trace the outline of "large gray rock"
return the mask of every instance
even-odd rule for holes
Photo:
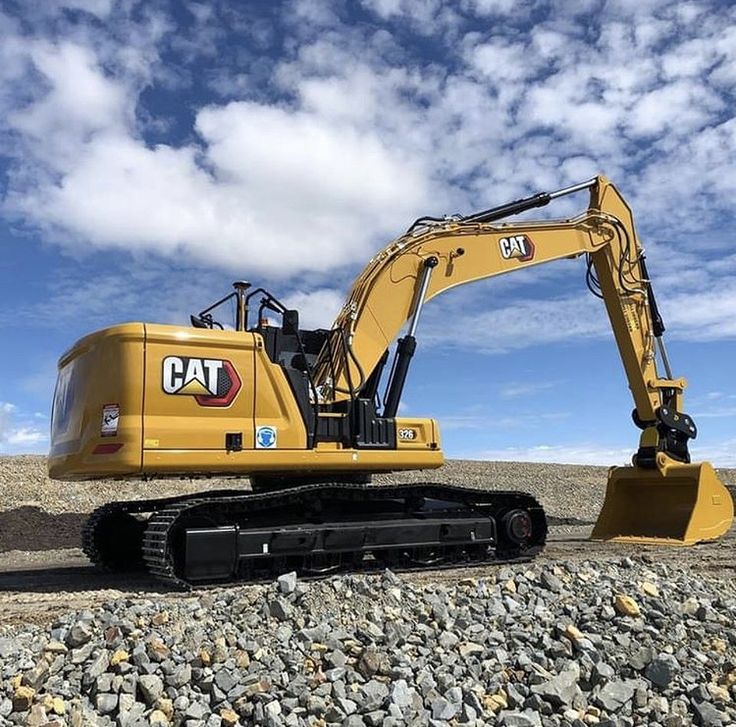
[[[210,709],[206,705],[199,701],[195,701],[190,704],[185,713],[187,720],[203,720],[210,713]]]
[[[118,696],[114,694],[103,693],[97,695],[95,699],[95,705],[98,712],[103,715],[110,714],[116,710],[118,706]]]
[[[364,711],[374,711],[382,708],[387,699],[389,694],[389,690],[385,683],[375,680],[371,680],[361,686],[354,696],[355,699]]]
[[[656,686],[662,689],[667,689],[675,677],[680,668],[680,664],[672,654],[662,653],[647,665],[643,675]]]
[[[459,641],[459,637],[451,631],[443,630],[438,639],[440,646],[447,650],[453,649]]]
[[[725,723],[724,721],[725,715],[712,704],[709,702],[701,702],[693,705],[693,709],[696,717],[696,723],[704,727],[722,727]],[[731,726],[734,722],[729,720]]]
[[[616,673],[614,668],[605,662],[601,661],[594,664],[592,670],[591,675],[594,683],[600,684],[604,684],[614,678]]]
[[[458,712],[458,705],[452,703],[443,697],[439,697],[432,702],[431,709],[432,718],[436,720],[443,720],[448,721],[454,717]]]
[[[169,685],[178,688],[190,683],[192,678],[192,669],[190,664],[179,664],[166,680]]]
[[[33,669],[25,673],[22,678],[22,683],[38,691],[44,683],[49,675],[50,670],[48,662],[44,660],[40,660]]]
[[[238,683],[239,680],[237,674],[226,668],[221,668],[216,673],[214,677],[214,682],[220,690],[226,694],[230,692]]]
[[[651,661],[656,658],[656,650],[651,647],[641,647],[630,654],[628,660],[631,667],[639,671],[644,670]]]
[[[87,643],[91,639],[93,631],[89,623],[81,621],[72,626],[67,636],[66,643],[73,648],[79,647]]]
[[[369,678],[382,671],[385,672],[388,665],[388,660],[385,654],[378,651],[374,646],[369,646],[363,650],[356,665],[356,670],[364,677]]]
[[[562,591],[564,586],[561,580],[546,569],[541,572],[540,581],[545,588],[553,592],[558,593]]]
[[[400,709],[407,709],[412,703],[415,690],[409,686],[405,679],[399,679],[391,684],[389,691],[389,696],[391,704],[395,705]]]
[[[8,717],[13,710],[13,704],[10,698],[4,697],[6,698],[0,698],[0,717]]]
[[[616,712],[623,706],[632,700],[638,683],[634,680],[619,680],[607,682],[600,690],[596,698],[596,703],[608,712]]]
[[[0,638],[0,658],[5,659],[16,654],[22,649],[17,639],[5,637],[6,638]]]
[[[297,573],[293,571],[277,577],[277,586],[280,593],[287,595],[291,594],[296,590],[297,584]]]
[[[526,710],[522,712],[516,711],[505,710],[500,712],[499,717],[499,724],[505,727],[542,727],[541,717],[538,713],[531,710]]]
[[[383,710],[373,710],[363,715],[364,722],[371,727],[382,727],[385,721],[386,717],[386,712]]]
[[[282,598],[277,597],[270,602],[269,607],[270,615],[280,621],[287,621],[291,616],[291,607],[289,603]]]
[[[580,677],[580,668],[577,662],[570,662],[567,667],[556,676],[540,684],[536,684],[531,687],[532,693],[537,694],[555,707],[567,706],[571,706],[575,697],[579,695],[581,691],[578,685],[578,681]]]
[[[150,705],[154,704],[159,697],[163,694],[164,687],[162,679],[156,675],[142,675],[138,681],[138,687],[143,698],[146,704]]]
[[[90,682],[94,681],[106,671],[109,667],[109,656],[108,651],[104,650],[100,652],[88,666],[85,672],[85,678]]]

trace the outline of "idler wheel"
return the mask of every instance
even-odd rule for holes
[[[502,519],[502,527],[508,541],[516,545],[522,545],[530,540],[532,533],[532,521],[529,513],[524,510],[514,510],[505,514]]]

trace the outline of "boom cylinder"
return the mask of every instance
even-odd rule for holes
[[[416,341],[415,334],[420,314],[423,306],[433,269],[439,264],[438,257],[432,256],[424,260],[420,282],[415,296],[412,317],[407,335],[399,340],[397,344],[396,358],[389,384],[388,391],[384,408],[383,417],[395,417],[398,412],[398,408],[412,358],[416,350]]]
[[[641,272],[646,286],[648,302],[652,319],[652,328],[666,374],[669,379],[673,378],[671,367],[664,342],[663,335],[665,331],[665,324],[659,311],[646,264],[646,256],[641,254],[639,261]]]
[[[541,192],[530,197],[517,200],[477,213],[462,218],[462,222],[490,222],[499,220],[509,216],[515,215],[534,208],[545,206],[554,199],[588,189],[596,185],[597,181],[596,178],[551,192]]]
[[[398,411],[398,408],[412,358],[416,350],[416,337],[408,335],[399,339],[397,344],[396,361],[394,366],[384,409],[383,416],[388,418],[395,417]]]

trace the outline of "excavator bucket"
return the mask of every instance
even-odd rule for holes
[[[610,468],[605,500],[592,534],[591,539],[646,544],[687,545],[718,538],[729,530],[733,520],[734,508],[731,496],[709,463],[693,464],[670,463],[661,469],[645,469],[633,466]]]

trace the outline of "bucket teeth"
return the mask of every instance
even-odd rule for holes
[[[592,533],[592,539],[637,543],[687,545],[718,538],[730,529],[733,521],[734,509],[732,497],[709,463],[687,464],[672,462],[661,469],[647,469],[636,467],[613,467],[609,476],[604,504]]]

